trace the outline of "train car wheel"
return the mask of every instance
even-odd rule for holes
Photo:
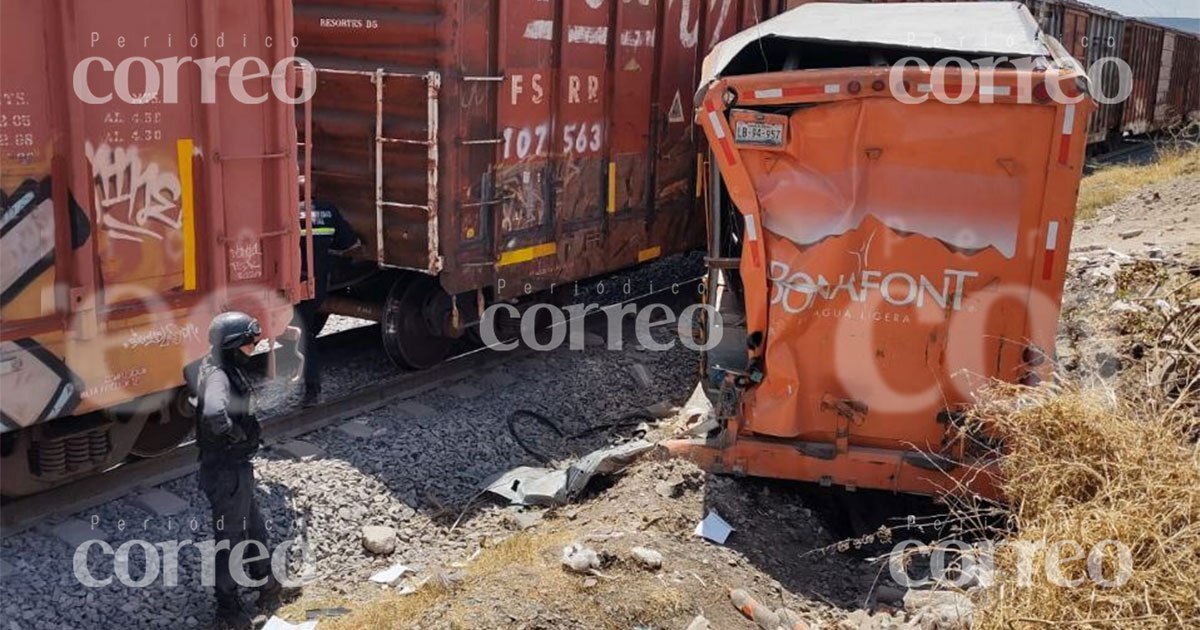
[[[401,277],[393,285],[386,299],[381,331],[384,348],[390,359],[401,368],[417,370],[427,369],[438,364],[446,357],[454,340],[435,334],[435,329],[427,317],[433,303],[444,292],[434,278],[422,277]]]
[[[157,457],[168,453],[185,440],[193,432],[195,419],[195,409],[188,397],[186,388],[178,388],[162,397],[156,405],[132,412],[147,414],[146,422],[132,448],[130,453],[138,457],[149,458]]]

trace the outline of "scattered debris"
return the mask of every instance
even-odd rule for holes
[[[520,467],[488,480],[484,486],[487,491],[500,496],[517,505],[563,505],[580,493],[594,476],[618,473],[655,446],[641,439],[627,443],[595,451],[573,463],[565,470],[528,467]]]
[[[697,615],[687,627],[685,630],[711,630],[712,628],[707,618],[702,615]]]
[[[773,611],[757,601],[746,591],[742,589],[732,589],[730,593],[731,603],[745,616],[756,623],[763,630],[807,630],[808,626],[796,613],[786,608],[782,608]]]
[[[910,590],[904,597],[904,606],[906,611],[913,615],[913,622],[924,628],[971,628],[974,606],[967,595],[951,591],[928,591]]]
[[[698,523],[693,534],[719,544],[724,544],[734,529],[730,524],[726,521],[714,510],[709,512],[705,519]]]
[[[631,549],[631,554],[638,563],[645,568],[653,570],[659,570],[663,565],[664,559],[661,553],[645,547],[635,547]]]
[[[273,616],[262,626],[261,630],[317,630],[319,621],[311,620],[296,624],[291,623],[277,616]]]
[[[1120,238],[1128,240],[1129,239],[1134,238],[1143,234],[1145,230],[1139,229],[1133,229],[1120,232],[1118,235]]]
[[[366,526],[362,528],[362,544],[365,549],[373,554],[382,555],[391,555],[395,550],[398,542],[396,530],[390,527],[382,526]]]
[[[562,564],[572,571],[579,573],[591,573],[601,567],[599,555],[594,551],[578,543],[573,543],[563,548],[562,554]]]
[[[347,615],[352,612],[350,609],[342,607],[333,607],[331,608],[319,608],[306,610],[306,619],[311,621],[326,618],[334,618]]]
[[[388,586],[395,586],[406,574],[414,572],[412,568],[402,563],[390,567],[373,575],[369,578],[371,582]]]

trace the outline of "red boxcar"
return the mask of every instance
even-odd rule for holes
[[[268,334],[278,334],[291,318],[290,303],[305,296],[299,277],[296,135],[293,105],[272,96],[257,104],[243,104],[234,94],[257,97],[275,90],[288,97],[296,88],[292,61],[291,9],[288,0],[177,2],[155,0],[4,0],[0,7],[2,54],[0,65],[0,255],[3,283],[0,339],[1,489],[5,495],[27,494],[103,468],[133,453],[152,455],[170,448],[192,427],[181,395],[182,367],[207,352],[206,329],[216,311],[236,307],[258,316]],[[256,59],[279,72],[280,82],[261,74],[235,86],[226,70],[207,73],[188,59],[220,59]]]
[[[349,0],[296,0],[298,52],[318,66],[313,169],[316,197],[336,203],[366,244],[364,256],[372,266],[390,269],[382,290],[385,347],[399,363],[418,368],[438,361],[448,342],[478,319],[480,305],[606,273],[703,244],[704,222],[695,207],[700,146],[690,122],[700,62],[714,43],[774,13],[780,3],[755,0],[594,0],[562,2],[539,0],[390,0],[365,3]]]
[[[1159,89],[1159,75],[1162,65],[1165,28],[1146,22],[1131,19],[1126,22],[1122,54],[1122,58],[1128,63],[1132,71],[1131,93],[1124,105],[1122,121],[1122,131],[1133,134],[1141,134],[1157,129],[1155,114],[1155,103]]]

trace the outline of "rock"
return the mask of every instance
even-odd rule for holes
[[[16,570],[14,566],[8,562],[0,558],[0,582],[5,582],[11,579],[16,574]]]
[[[904,599],[905,589],[895,587],[885,584],[876,587],[874,594],[876,601],[896,605],[901,605]]]
[[[1148,255],[1151,260],[1160,261],[1165,260],[1166,254],[1164,250],[1160,247],[1151,247],[1148,252]]]
[[[631,366],[630,370],[636,381],[644,388],[649,388],[653,386],[653,381],[647,368],[643,365],[639,363]]]
[[[1129,239],[1134,238],[1143,234],[1145,230],[1139,229],[1132,229],[1130,230],[1123,231],[1118,234],[1118,236],[1123,239]]]
[[[586,588],[592,588],[598,585],[598,580],[595,578],[588,578],[584,580],[583,585]]]
[[[1109,215],[1097,221],[1097,224],[1103,226],[1110,226],[1115,224],[1118,218],[1114,215]]]
[[[651,416],[658,419],[665,419],[673,417],[678,409],[668,401],[662,401],[649,406],[646,408],[646,412]]]
[[[634,547],[631,551],[632,557],[643,567],[652,570],[657,570],[661,568],[664,560],[662,554],[652,549],[641,547]]]
[[[684,481],[681,477],[673,477],[656,483],[655,488],[655,492],[660,496],[664,498],[677,498],[683,494],[682,489]]]
[[[702,615],[697,615],[685,629],[686,630],[711,630],[711,626],[708,620]]]
[[[520,531],[526,530],[534,527],[541,523],[544,518],[542,512],[516,512],[514,513],[508,513],[505,518],[506,525],[513,529]]]
[[[598,554],[594,551],[578,543],[573,543],[563,548],[562,556],[562,562],[565,567],[573,571],[580,573],[588,573],[600,567],[600,560]]]
[[[397,544],[397,534],[396,530],[390,527],[380,526],[367,526],[362,528],[362,544],[365,549],[373,554],[382,555],[391,555],[395,551]]]
[[[969,597],[964,594],[950,591],[923,591],[911,590],[904,596],[904,608],[920,627],[927,630],[967,629],[971,627],[974,606]]]

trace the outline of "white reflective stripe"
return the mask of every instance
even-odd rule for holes
[[[1063,135],[1071,135],[1073,129],[1075,113],[1075,105],[1073,104],[1066,105],[1063,122],[1063,127],[1062,131]]]
[[[1059,224],[1057,221],[1050,221],[1048,227],[1046,245],[1046,249],[1049,251],[1055,251],[1057,247]]]
[[[929,93],[933,91],[933,88],[931,84],[918,84],[918,92]]]
[[[980,93],[984,95],[992,95],[1009,96],[1011,93],[1011,88],[1008,86],[980,86]]]
[[[755,217],[751,215],[747,215],[745,218],[745,227],[747,240],[752,241],[757,241],[758,237]]]
[[[718,139],[724,139],[726,136],[719,117],[716,112],[708,112],[709,119],[714,131],[714,133]]]
[[[823,87],[826,94],[837,94],[840,90],[840,84],[827,84]]]
[[[756,98],[760,99],[779,98],[783,96],[783,91],[779,87],[774,89],[756,90],[754,94]]]

